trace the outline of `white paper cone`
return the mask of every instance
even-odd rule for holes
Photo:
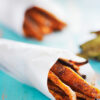
[[[58,58],[62,58],[69,59],[80,62],[85,60],[81,58],[76,56],[69,51],[65,50],[58,49],[52,48],[50,48],[39,46],[28,44],[17,42],[12,41],[10,40],[0,39],[0,66],[2,70],[14,77],[18,80],[24,83],[34,87],[41,91],[43,93],[47,96],[53,100],[53,98],[49,92],[48,90],[47,83],[47,79],[49,70],[58,59]],[[87,80],[89,83],[94,82],[95,73],[94,72],[89,64],[85,64],[81,69],[80,72],[86,75],[87,75]]]
[[[23,34],[23,27],[24,15],[27,9],[35,6],[41,7],[47,10],[48,11],[49,11],[55,15],[59,18],[63,20],[64,19],[64,15],[60,7],[58,6],[54,3],[49,0],[42,0],[44,1],[38,0],[0,0],[0,22],[1,22],[7,26],[11,28],[20,34]]]

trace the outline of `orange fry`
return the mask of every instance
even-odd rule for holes
[[[63,65],[70,67],[72,69],[77,72],[80,68],[75,64],[70,62],[70,60],[60,58],[59,60],[58,58],[58,62],[62,64]]]
[[[39,40],[42,40],[43,38],[43,34],[41,34],[41,32],[39,28],[36,24],[36,23],[33,22],[26,18],[25,19],[25,23],[24,24],[26,25],[27,29],[27,31],[25,27],[24,29],[25,31],[23,32],[29,32],[24,34],[26,34],[26,37],[27,35],[28,37],[27,33],[28,34],[30,34],[28,35],[34,37]]]
[[[56,96],[54,94],[59,95],[60,97],[57,96],[57,98],[58,100],[69,100],[68,96],[65,94],[65,92],[58,87],[58,86],[55,85],[51,80],[48,80],[48,89],[49,89],[49,91],[56,98]],[[50,91],[50,90],[52,90]],[[52,92],[51,92],[52,91]]]
[[[65,96],[66,95],[64,91],[62,90],[57,86],[50,80],[48,80],[48,88],[49,90],[53,90],[53,91],[58,93],[62,95],[63,96]]]
[[[36,11],[35,11],[34,7],[32,11],[29,12],[31,13],[27,14],[32,17],[37,23],[45,26],[51,27],[52,25],[51,21],[46,18],[38,12]]]
[[[87,100],[95,100],[95,98],[90,98],[83,94],[76,92],[76,94],[77,98],[81,98]]]
[[[41,8],[37,7],[31,7],[33,8],[29,8],[25,13],[25,16],[23,26],[23,30],[26,37],[30,37],[35,38],[38,40],[42,40],[45,34],[46,35],[52,33],[54,31],[58,30],[58,31],[63,29],[66,25],[65,23],[59,20],[52,14]]]
[[[66,97],[66,95],[63,90],[62,90],[53,83],[52,81],[48,80],[48,87],[49,91],[51,90],[52,92],[49,92],[54,96],[56,98],[54,94],[58,95],[57,98],[58,100],[58,98],[62,100],[70,100],[69,99],[67,95]],[[82,100],[80,99],[84,100],[82,99],[87,100],[95,100],[95,98],[91,98],[86,96],[86,95],[76,92],[75,91],[77,98],[77,99]],[[64,99],[61,99],[62,98]],[[67,99],[65,99],[65,98],[66,98]],[[52,93],[53,92],[53,94]]]
[[[70,60],[69,61],[69,62],[74,64],[78,66],[78,67],[88,63],[88,60],[87,60],[83,62],[78,62]]]
[[[53,28],[56,30],[62,30],[62,28],[63,28],[67,25],[65,23],[61,21],[55,16],[47,11],[43,9],[38,7],[34,7],[35,10],[39,12],[43,15],[50,20],[51,20],[51,21],[53,24]]]
[[[52,71],[49,71],[48,78],[56,85],[64,91],[67,96],[68,94],[69,100],[76,100],[76,95],[71,88],[63,83]]]
[[[56,100],[69,100],[69,98],[67,96],[63,97],[57,93],[51,90],[49,90],[51,94],[55,97]]]
[[[51,26],[51,22],[46,18],[42,15],[34,10],[32,10],[32,12],[31,10],[29,14],[28,12],[28,16],[32,16],[31,17],[37,24],[42,31],[43,34],[50,34],[53,30]]]
[[[81,93],[86,95],[92,98],[100,98],[100,90],[96,88],[91,85],[90,85],[80,76],[74,71],[69,67],[63,65],[58,62],[51,68],[51,71],[55,73],[59,78],[60,79],[67,85],[69,86],[74,90]]]
[[[84,79],[86,79],[86,75],[83,75],[79,72],[80,66],[85,64],[89,62],[88,61],[82,62],[78,62],[66,59],[60,58],[59,57],[58,62],[61,63],[63,65],[67,66],[74,70],[76,72]]]

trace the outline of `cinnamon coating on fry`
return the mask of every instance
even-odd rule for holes
[[[65,100],[69,100],[68,95],[64,94],[66,93],[56,85],[49,79],[48,80],[48,88],[50,92],[50,90],[54,92],[53,93],[56,93],[56,95],[61,95],[59,96],[63,99],[60,99],[63,100],[64,99]],[[51,94],[53,95],[52,93]],[[54,96],[54,97],[55,97],[56,96]],[[66,98],[67,99],[65,99],[65,98]]]
[[[57,93],[51,90],[48,91],[54,96],[56,100],[69,100],[69,98],[67,96],[63,97],[61,96],[63,95],[60,95]]]
[[[100,90],[89,84],[83,79],[85,78],[82,78],[79,72],[79,68],[82,67],[80,66],[85,64],[89,61],[86,61],[81,63],[80,61],[80,63],[73,61],[65,59],[60,58],[53,66],[50,70],[48,76],[48,89],[54,92],[50,93],[55,97],[52,93],[54,93],[58,95],[63,98],[63,99],[60,100],[65,100],[64,99],[64,97],[68,97],[67,98],[66,100],[95,100],[95,98],[98,99],[96,98],[100,98]],[[70,90],[71,88],[71,92]],[[61,99],[57,99],[59,100]]]
[[[83,62],[78,62],[66,59],[59,58],[58,61],[60,63],[63,65],[64,65],[71,68],[72,69],[76,72],[84,79],[86,79],[86,75],[82,75],[79,71],[80,67],[81,66],[89,62],[87,60]]]
[[[76,96],[72,89],[68,86],[63,83],[52,71],[49,71],[48,77],[52,82],[53,80],[54,85],[55,84],[62,89],[65,93],[66,94],[67,94],[70,100],[76,100]]]
[[[63,22],[56,17],[56,16],[49,12],[43,9],[38,7],[34,7],[34,8],[36,11],[40,11],[38,12],[40,13],[50,20],[52,22],[53,28],[53,29],[58,30],[62,30],[62,28],[66,26],[66,23]]]
[[[77,72],[79,69],[79,67],[75,65],[75,64],[70,62],[69,60],[60,58],[59,60],[58,58],[58,62],[62,64],[63,65],[70,67],[72,69]]]
[[[38,26],[42,31],[41,33],[44,34],[49,34],[53,31],[51,27],[50,29],[51,25],[51,22],[45,18],[40,14],[37,12],[35,10],[33,14],[32,11],[30,11],[27,16],[30,16],[32,20],[33,19],[35,21]]]
[[[63,95],[61,96],[66,96],[65,92],[56,85],[49,79],[48,80],[48,86],[49,90],[51,90],[57,93]]]
[[[76,94],[77,98],[81,98],[87,100],[96,100],[93,98],[91,98],[83,94],[76,92]]]
[[[57,86],[50,80],[48,80],[48,88],[50,93],[54,96],[56,100],[69,100],[68,96],[65,94],[63,90],[62,90]],[[93,98],[91,98],[83,94],[76,92],[75,91],[77,98],[77,100],[96,100]]]
[[[38,28],[37,23],[36,25],[34,21],[33,23],[30,19],[26,19],[24,23],[25,23],[24,28],[25,26],[25,30],[24,31],[26,36],[30,37],[34,36],[33,37],[39,40],[42,40],[43,39],[43,35],[41,34],[41,30]],[[33,33],[34,33],[34,34],[33,35]]]
[[[96,98],[100,98],[100,90],[99,90],[96,88],[90,85],[81,77],[74,71],[70,68],[62,65],[60,63],[56,63],[51,69],[51,71],[55,73],[63,82],[69,86],[74,90],[82,93],[90,97]]]
[[[23,29],[25,36],[28,37],[34,38],[40,41],[43,40],[44,35],[50,34],[51,32],[56,31],[61,31],[66,25],[65,23],[61,21],[55,16],[49,12],[41,8],[37,7],[33,7],[31,8],[26,11],[24,20]]]
[[[88,60],[87,60],[83,62],[78,62],[70,60],[69,61],[69,62],[74,64],[78,66],[81,66],[88,63]]]

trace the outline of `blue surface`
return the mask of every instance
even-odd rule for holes
[[[36,89],[22,84],[14,79],[10,77],[4,73],[0,71],[0,100],[49,100],[49,99],[37,90]]]
[[[4,73],[0,71],[0,100],[49,100],[49,99],[37,90],[34,88],[29,87],[29,86],[24,85],[21,83],[12,78]],[[51,44],[43,42],[39,42],[35,40],[27,39],[23,37],[16,34],[16,33],[0,24],[0,30],[2,34],[2,37],[8,39],[10,39],[23,42],[29,43],[33,43],[39,45],[44,45],[48,46]],[[100,73],[100,62],[94,61],[95,60],[90,60],[90,64],[92,65],[94,70],[99,73]]]

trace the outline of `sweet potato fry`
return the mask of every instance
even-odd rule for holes
[[[65,84],[69,86],[74,90],[81,93],[86,95],[92,98],[100,98],[100,90],[99,90],[91,85],[90,85],[80,76],[74,71],[70,68],[61,64],[58,62],[55,64],[54,65],[51,69],[51,71],[55,73],[55,75],[57,75],[61,81],[65,83]]]
[[[68,94],[69,100],[76,100],[76,95],[71,88],[63,83],[52,71],[49,71],[48,78],[56,85],[64,91],[67,96]]]
[[[50,93],[54,96],[56,100],[69,100],[68,96],[66,96],[66,95],[63,90],[62,90],[57,86],[54,84],[53,83],[53,82],[49,80],[48,83],[48,88]]]
[[[38,7],[36,7],[32,8],[39,12],[47,18],[53,23],[53,28],[56,30],[62,30],[62,27],[63,29],[66,25],[66,24],[58,19],[57,18],[57,17],[47,11],[43,9]]]
[[[64,100],[69,100],[68,96],[66,96],[66,95],[63,90],[62,90],[53,83],[52,81],[48,80],[48,87],[49,91],[51,90],[52,92],[51,91],[50,93],[56,98],[54,95],[55,94],[60,96],[57,96],[59,99]],[[75,91],[77,98],[77,100],[95,100],[95,98],[91,98],[86,96],[86,95],[76,92]],[[53,95],[52,93],[53,92]],[[62,98],[63,99],[61,99],[61,98]],[[65,98],[67,99],[64,99]]]
[[[48,89],[60,94],[60,95],[65,96],[66,96],[65,92],[62,90],[57,86],[49,79],[48,80]]]
[[[69,61],[69,62],[74,64],[78,66],[79,67],[83,65],[88,63],[88,60],[87,60],[83,62],[78,62],[70,60]]]
[[[88,60],[87,60],[83,62],[79,62],[66,59],[61,58],[57,59],[64,65],[68,65],[65,63],[69,63],[69,66],[73,68],[71,69],[77,70],[75,71],[79,70],[79,66],[80,67],[83,65],[88,63]]]
[[[53,30],[51,26],[52,26],[51,22],[46,18],[44,17],[40,14],[34,10],[35,11],[30,11],[30,13],[28,13],[28,16],[32,16],[31,17],[37,24],[42,31],[43,34],[50,34]]]
[[[63,65],[70,67],[72,69],[77,72],[80,68],[73,63],[66,59],[59,58],[58,61],[60,63]]]
[[[48,91],[54,96],[56,100],[69,100],[69,98],[67,97],[63,97],[55,92],[51,90]]]
[[[53,91],[62,97],[64,100],[69,100],[68,96],[67,96],[63,90],[62,90],[57,86],[50,80],[48,80],[48,89]],[[52,95],[53,95],[53,94],[52,93]],[[67,98],[65,99],[64,98]]]
[[[38,12],[33,9],[33,10],[28,13],[28,15],[32,17],[37,23],[45,26],[52,27],[52,25],[51,21],[46,18]]]
[[[52,28],[46,26],[40,25],[40,29],[41,29],[43,35],[51,34],[51,32],[53,32]]]
[[[26,18],[25,21],[26,29],[24,29],[24,32],[27,32],[25,33],[27,37],[28,36],[34,37],[38,40],[42,40],[43,38],[43,34],[41,34],[41,30],[39,28],[36,24],[36,23],[33,22]]]
[[[57,30],[59,31],[63,29],[66,25],[66,24],[55,17],[54,15],[43,9],[38,7],[31,7],[33,8],[29,8],[25,13],[25,16],[23,26],[23,30],[25,34],[26,37],[36,38],[38,40],[42,40],[44,35],[46,35],[52,33],[53,31],[57,31]]]
[[[63,65],[67,66],[74,70],[76,72],[84,79],[86,79],[86,75],[84,75],[79,72],[80,66],[85,64],[89,62],[87,60],[84,62],[78,62],[66,59],[59,58],[58,61],[60,63]]]
[[[86,96],[86,95],[76,92],[76,94],[77,98],[81,98],[87,100],[95,100],[95,98],[91,98]]]

